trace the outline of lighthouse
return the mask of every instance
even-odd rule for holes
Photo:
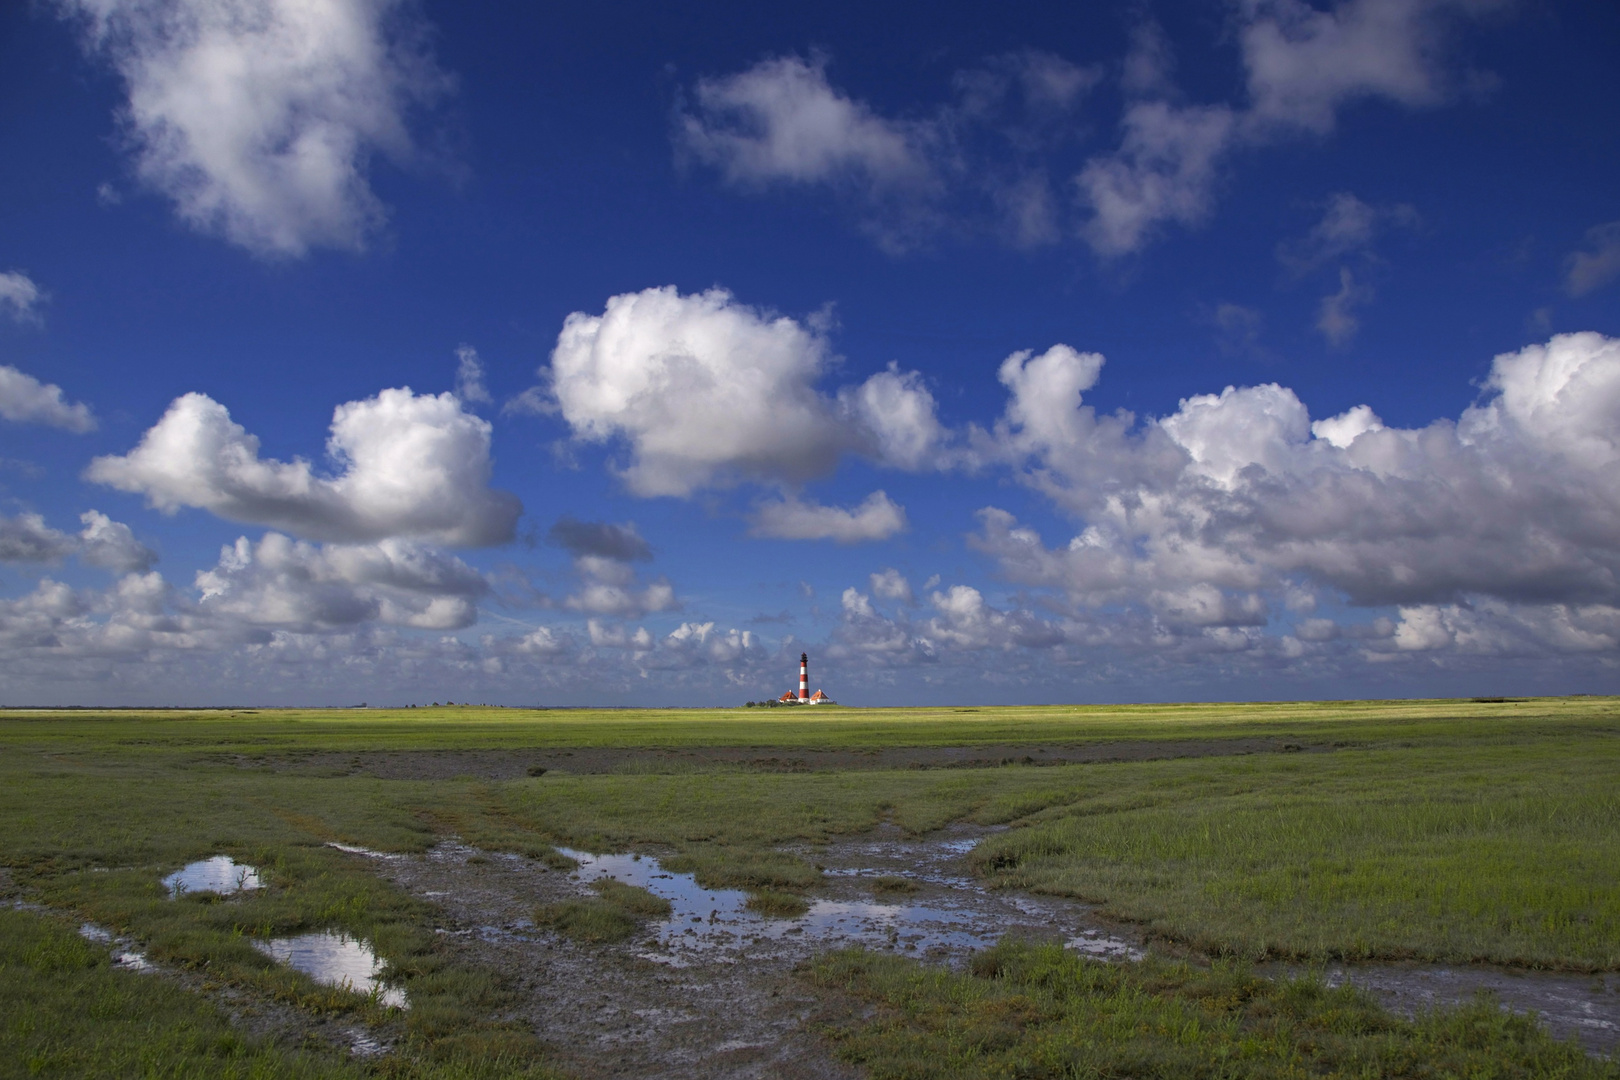
[[[801,653],[799,683],[797,692],[791,689],[782,693],[780,697],[757,703],[763,705],[835,704],[833,699],[819,688],[813,695],[809,690],[808,671],[808,653]]]

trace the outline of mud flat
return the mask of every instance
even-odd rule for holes
[[[654,857],[570,852],[581,864],[575,872],[559,871],[517,856],[487,854],[457,842],[442,843],[422,858],[354,852],[375,862],[377,873],[441,907],[448,917],[440,932],[460,938],[477,960],[513,975],[522,984],[522,1015],[548,1043],[557,1062],[585,1077],[854,1077],[862,1075],[837,1060],[812,1030],[817,1022],[847,1015],[848,1003],[820,996],[792,973],[795,966],[819,952],[855,944],[954,965],[1009,933],[1068,943],[1094,956],[1138,956],[1138,944],[1097,923],[1080,903],[985,889],[969,877],[961,859],[986,829],[956,826],[928,839],[907,839],[891,826],[878,834],[809,851],[827,875],[804,916],[773,919],[748,910],[743,891],[703,888],[688,874],[670,873]],[[536,906],[584,895],[599,876],[641,886],[671,901],[671,916],[648,924],[644,933],[621,945],[583,945],[535,926]]]
[[[1614,1052],[1620,933],[1614,775],[1620,767],[1620,698],[1507,703],[1393,702],[1164,707],[871,711],[759,716],[734,711],[467,713],[85,714],[12,717],[0,732],[0,901],[31,906],[8,922],[10,1007],[38,1013],[34,1027],[8,1029],[5,1059],[66,1049],[121,1075],[134,1031],[154,1032],[205,1076],[226,1044],[192,1031],[235,1031],[255,1061],[287,1062],[304,1048],[348,1072],[354,1055],[390,1053],[424,1076],[458,1054],[472,1067],[560,1068],[580,1076],[846,1076],[820,1032],[834,1031],[839,1053],[886,1054],[897,1070],[933,1066],[941,1038],[990,1028],[1011,1040],[997,1067],[1027,1071],[1066,1028],[1018,1010],[1040,998],[1088,1039],[1111,1009],[1128,1016],[1109,1052],[1122,1061],[1180,1053],[1169,1032],[1231,986],[1256,984],[1261,1010],[1291,990],[1197,963],[1193,942],[1230,955],[1451,957],[1461,964],[1328,967],[1403,1012],[1469,999],[1478,988],[1598,1052]],[[1484,1011],[1388,1029],[1397,1049],[1424,1059],[1553,1061],[1553,1075],[1609,1076],[1615,1068]],[[377,948],[343,973],[380,996],[370,1003],[266,962],[243,941],[315,931]],[[1228,1036],[1192,1048],[1212,1062],[1257,1031],[1273,1038],[1276,1061],[1315,1052],[1325,1065],[1376,1062],[1384,1044],[1359,1032],[1327,1047],[1238,1005],[1213,1009]],[[1068,947],[1069,955],[1012,947],[967,970],[962,961],[1007,934]],[[1060,1002],[1024,962],[1055,965],[1087,995]],[[125,1027],[77,1023],[94,993]],[[1153,927],[1150,964],[1080,964],[1074,956],[1129,961]],[[563,871],[552,842],[600,846]],[[753,893],[704,888],[670,868],[690,869]],[[1123,926],[1064,896],[1106,897]],[[391,1010],[381,997],[393,972],[411,1007]],[[1306,1012],[1350,1001],[1304,990]],[[147,974],[131,972],[124,953],[146,953]],[[593,880],[609,875],[664,899]],[[1538,971],[1479,967],[1476,956]]]
[[[1481,966],[1393,963],[1379,964],[1333,965],[1321,970],[1324,981],[1333,986],[1349,983],[1370,992],[1389,1010],[1409,1017],[1421,1010],[1464,1004],[1482,991],[1494,997],[1501,1006],[1513,1012],[1538,1015],[1555,1038],[1577,1040],[1588,1053],[1612,1057],[1620,1050],[1620,976],[1599,973],[1588,975],[1515,970]],[[1301,968],[1271,966],[1265,974],[1301,974]]]
[[[617,945],[583,945],[536,928],[532,917],[536,906],[586,894],[581,878],[519,857],[488,855],[459,843],[447,841],[424,856],[378,860],[378,874],[441,906],[447,917],[439,932],[460,939],[473,960],[511,975],[521,995],[517,1014],[547,1041],[550,1061],[581,1077],[856,1077],[860,1074],[836,1061],[805,1026],[825,1006],[790,974],[791,962],[740,965],[732,955],[679,964],[648,959],[650,940]]]
[[[580,864],[576,871],[558,871],[519,856],[490,854],[451,840],[419,858],[346,849],[373,862],[379,874],[443,908],[448,919],[438,932],[461,939],[477,961],[514,975],[522,986],[522,1016],[547,1041],[557,1062],[584,1077],[855,1077],[814,1032],[817,1023],[849,1017],[849,1003],[819,995],[792,972],[816,953],[853,945],[956,967],[1007,934],[1052,943],[1105,960],[1138,960],[1147,946],[1132,929],[1103,921],[1088,904],[1012,890],[990,890],[970,876],[964,857],[990,829],[960,824],[919,839],[886,824],[867,836],[795,850],[821,867],[824,877],[803,916],[771,918],[747,909],[744,891],[704,888],[689,875],[665,871],[656,856],[565,851]],[[1332,966],[1321,972],[1328,983],[1352,982],[1400,1013],[1464,1002],[1485,989],[1512,1011],[1539,1014],[1556,1037],[1577,1038],[1589,1053],[1612,1055],[1620,1041],[1620,979],[1451,965],[1369,964]],[[534,925],[534,909],[543,904],[590,894],[589,883],[605,877],[640,886],[670,901],[672,913],[623,945],[582,945]],[[1300,974],[1304,968],[1269,964],[1266,975]]]
[[[343,773],[401,780],[443,780],[466,777],[490,780],[517,779],[540,771],[559,770],[578,775],[716,768],[781,773],[907,769],[962,769],[1017,765],[1093,764],[1288,752],[1324,752],[1338,748],[1331,743],[1289,738],[1144,739],[1070,743],[1005,743],[956,746],[900,746],[857,748],[722,746],[683,748],[633,747],[597,747],[472,750],[457,749],[249,754],[234,754],[228,759],[237,766],[286,772]]]

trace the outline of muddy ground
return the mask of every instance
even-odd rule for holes
[[[851,1079],[863,1074],[838,1060],[820,1030],[860,1016],[858,1004],[811,987],[794,969],[821,950],[856,944],[954,966],[1009,932],[1113,960],[1139,956],[1144,945],[1132,928],[1102,921],[1086,904],[985,887],[967,871],[966,853],[989,829],[961,824],[919,839],[886,824],[866,835],[795,850],[824,869],[824,881],[810,896],[810,912],[793,919],[768,919],[745,909],[742,892],[704,889],[687,876],[662,870],[655,853],[601,856],[580,852],[578,870],[559,870],[520,856],[482,852],[451,838],[421,856],[343,849],[382,877],[440,908],[438,930],[471,960],[511,977],[520,999],[510,1018],[526,1023],[548,1044],[554,1062],[581,1078]],[[1509,971],[1464,965],[1360,965],[1328,969],[1327,978],[1361,984],[1398,1012],[1465,1001],[1478,989],[1492,990],[1509,1009],[1541,1012],[1555,1035],[1579,1038],[1590,1052],[1613,1055],[1620,1046],[1620,978]],[[622,945],[582,944],[535,926],[537,906],[591,893],[590,881],[606,875],[647,887],[671,900],[674,911]],[[189,973],[159,968],[153,973],[213,996],[244,1030],[294,1044],[314,1039],[363,1056],[384,1051],[398,1031],[365,1029],[348,1020],[320,1020]],[[17,892],[0,876],[0,894]]]
[[[808,913],[793,919],[767,919],[742,909],[744,893],[700,888],[689,876],[664,872],[652,856],[587,856],[578,872],[557,871],[518,856],[482,854],[452,841],[421,857],[372,856],[380,874],[445,909],[446,932],[465,942],[475,959],[521,978],[524,1017],[552,1045],[559,1059],[582,1077],[858,1077],[835,1058],[817,1029],[852,1017],[853,1003],[815,991],[792,973],[806,959],[828,949],[856,944],[955,966],[1007,934],[1055,942],[1105,960],[1129,960],[1148,948],[1136,929],[1103,919],[1089,904],[1009,890],[989,890],[969,875],[965,855],[987,829],[959,824],[925,838],[908,837],[887,824],[869,834],[799,851],[825,869]],[[1557,1038],[1577,1038],[1590,1053],[1613,1055],[1620,1049],[1620,977],[1520,971],[1475,965],[1369,964],[1331,967],[1322,972],[1329,982],[1353,981],[1400,1014],[1466,1002],[1483,989],[1514,1011],[1539,1013]],[[581,945],[534,927],[534,905],[588,893],[588,882],[607,875],[650,888],[674,902],[673,915],[622,946]],[[1270,974],[1299,973],[1278,964]]]
[[[836,1059],[818,1029],[854,1016],[855,1004],[815,990],[793,973],[797,966],[825,949],[856,944],[957,964],[1008,932],[1066,942],[1100,955],[1135,953],[1133,944],[1112,937],[1079,903],[986,890],[968,877],[963,856],[985,829],[959,825],[925,840],[908,839],[890,825],[864,838],[804,850],[827,872],[806,914],[792,919],[769,919],[746,909],[741,891],[702,888],[688,875],[664,872],[653,855],[593,857],[583,852],[579,871],[559,871],[520,856],[485,854],[455,842],[443,843],[424,856],[367,855],[379,874],[444,909],[444,932],[463,943],[472,959],[517,977],[523,1003],[519,1014],[547,1041],[560,1065],[585,1078],[842,1078],[862,1075]],[[622,945],[584,945],[534,926],[535,906],[589,893],[589,881],[608,876],[650,888],[672,901],[673,914]]]
[[[514,977],[523,1003],[518,1013],[548,1045],[554,1062],[579,1077],[852,1078],[862,1075],[837,1061],[813,1030],[817,1022],[846,1016],[847,1006],[820,997],[792,974],[792,962],[746,963],[719,956],[678,966],[648,958],[645,940],[615,945],[585,945],[533,927],[535,906],[588,893],[580,878],[522,858],[485,855],[451,842],[420,858],[377,860],[379,874],[441,905],[447,917],[443,932],[457,938],[472,959]]]
[[[1204,740],[1145,740],[1068,744],[993,744],[968,746],[792,749],[733,746],[686,748],[643,748],[586,747],[570,749],[450,750],[286,753],[232,756],[229,760],[240,767],[302,772],[343,773],[406,780],[439,780],[463,777],[493,780],[516,779],[545,769],[584,774],[731,767],[771,772],[803,772],[901,769],[980,768],[1007,765],[1053,765],[1138,761],[1264,753],[1332,751],[1336,745],[1268,738]]]

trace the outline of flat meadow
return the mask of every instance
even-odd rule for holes
[[[968,858],[985,885],[1083,900],[1156,946],[1141,964],[1109,964],[1010,940],[957,971],[863,950],[824,955],[794,976],[827,997],[863,1004],[821,1033],[842,1059],[873,1076],[1301,1075],[1615,1076],[1616,1068],[1487,1005],[1402,1019],[1314,978],[1262,979],[1254,964],[1407,960],[1599,974],[1620,971],[1620,699],[1564,699],[910,709],[526,710],[458,706],[401,710],[0,711],[0,887],[0,1076],[562,1076],[545,1034],[511,1018],[518,982],[458,951],[432,901],[392,885],[330,844],[417,855],[452,837],[479,850],[567,867],[560,849],[656,853],[666,867],[788,907],[822,887],[816,847],[883,827],[921,836],[957,823],[994,827]],[[253,949],[253,939],[329,928],[371,942],[412,1002],[403,1017],[373,998],[318,985]],[[358,1060],[317,1039],[245,1030],[228,1019],[236,999],[267,1002],[315,1027],[333,1017],[390,1032],[391,1053]],[[159,878],[188,862],[220,854],[259,867],[267,888],[224,900],[206,893],[171,899]],[[75,933],[87,921],[133,940],[167,975],[116,969],[108,949]],[[601,918],[645,920],[630,898]]]

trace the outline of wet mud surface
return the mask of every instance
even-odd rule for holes
[[[1066,744],[992,744],[961,746],[888,747],[871,749],[750,747],[646,748],[583,747],[571,749],[447,750],[331,752],[231,756],[230,761],[240,767],[299,772],[341,773],[405,780],[433,780],[466,777],[505,781],[535,774],[535,770],[590,774],[727,767],[781,773],[859,770],[981,768],[1008,765],[1062,765],[1286,752],[1323,752],[1335,749],[1334,745],[1265,738],[1201,740],[1144,740]]]
[[[687,959],[657,949],[653,935],[618,945],[586,945],[534,927],[535,906],[589,894],[586,872],[572,874],[515,856],[488,855],[458,843],[443,843],[423,857],[353,855],[374,861],[378,874],[439,905],[447,917],[439,932],[457,938],[470,960],[501,971],[515,982],[521,1002],[513,1018],[526,1021],[548,1045],[553,1062],[579,1077],[854,1078],[862,1074],[837,1061],[812,1031],[816,1021],[847,1017],[847,1008],[817,995],[791,974],[797,950],[742,962],[737,954],[706,953]]]
[[[1492,995],[1501,1006],[1518,1013],[1537,1013],[1555,1038],[1577,1040],[1588,1053],[1613,1057],[1620,1049],[1620,976],[1613,973],[1581,974],[1518,971],[1484,966],[1373,963],[1329,966],[1321,973],[1331,986],[1348,982],[1370,992],[1383,1006],[1408,1017],[1423,1009],[1469,1003],[1480,991]],[[1263,972],[1273,975],[1298,973],[1296,969],[1277,967]]]
[[[363,1059],[387,1053],[399,1032],[373,1029],[345,1015],[318,1016],[244,988],[215,981],[198,971],[151,961],[135,940],[92,923],[82,923],[77,932],[88,941],[109,948],[111,967],[149,977],[167,979],[210,1000],[236,1029],[251,1038],[270,1040],[288,1047],[323,1045]],[[0,875],[0,901],[13,909],[51,916],[61,913],[18,897],[7,878]]]
[[[1087,904],[985,887],[968,872],[965,855],[990,829],[962,824],[919,839],[886,824],[863,836],[793,850],[823,869],[823,882],[808,897],[810,910],[794,918],[769,918],[748,909],[744,892],[700,887],[691,876],[663,870],[655,852],[611,855],[571,852],[581,865],[562,871],[520,856],[488,853],[449,839],[423,855],[391,854],[332,844],[382,877],[440,908],[438,931],[469,960],[505,974],[519,993],[509,1018],[525,1023],[545,1041],[555,1064],[582,1078],[855,1078],[863,1074],[837,1059],[817,1030],[860,1017],[860,1005],[811,987],[794,969],[819,952],[855,944],[954,967],[1008,933],[1115,961],[1139,958],[1145,945],[1131,927],[1108,923]],[[1577,1039],[1591,1053],[1612,1056],[1620,1049],[1620,976],[1515,971],[1468,965],[1360,964],[1331,966],[1322,973],[1330,983],[1353,982],[1399,1013],[1466,1002],[1483,989],[1513,1011],[1537,1013],[1557,1037]],[[213,998],[245,1032],[291,1042],[315,1039],[362,1057],[385,1052],[398,1032],[366,1029],[353,1021],[321,1020],[187,972],[124,957],[139,945],[87,925],[80,933],[114,947],[120,965],[178,981]],[[671,901],[671,916],[649,921],[632,940],[612,945],[580,943],[535,925],[535,910],[543,904],[592,895],[591,882],[603,876],[641,886]],[[14,906],[35,908],[21,899],[0,874],[0,895],[10,893]],[[1262,975],[1299,974],[1298,967],[1271,965]]]
[[[813,1032],[818,1023],[848,1018],[850,1004],[818,996],[793,974],[794,966],[822,951],[854,944],[953,966],[1009,933],[1109,960],[1139,959],[1145,946],[1131,927],[1109,923],[1084,903],[1008,890],[991,891],[969,876],[964,856],[988,829],[960,825],[920,839],[887,825],[863,837],[796,850],[823,868],[824,883],[811,894],[809,912],[793,919],[770,919],[747,910],[743,892],[702,888],[688,875],[669,873],[651,856],[574,854],[582,865],[574,872],[552,870],[522,857],[481,854],[460,844],[443,844],[424,857],[375,856],[380,873],[443,907],[450,921],[444,931],[464,940],[479,960],[506,972],[521,972],[524,1015],[569,1068],[586,1077],[839,1077],[860,1075],[837,1061]],[[1463,965],[1367,964],[1331,967],[1322,972],[1329,983],[1353,982],[1399,1013],[1466,1002],[1483,989],[1512,1011],[1538,1014],[1557,1038],[1575,1038],[1591,1053],[1613,1056],[1620,1047],[1620,976],[1515,971]],[[649,923],[644,934],[619,946],[582,945],[534,927],[534,905],[586,894],[598,876],[646,887],[672,902],[671,917]],[[1277,965],[1263,972],[1277,976],[1300,971]]]
[[[891,826],[859,840],[805,850],[827,873],[805,915],[773,919],[748,910],[741,891],[703,888],[689,875],[664,871],[656,857],[569,852],[581,861],[577,871],[559,871],[522,857],[487,854],[457,843],[443,843],[423,857],[353,853],[374,862],[377,873],[441,907],[447,918],[441,932],[461,940],[472,958],[518,979],[522,1016],[551,1047],[559,1064],[583,1077],[855,1077],[862,1074],[835,1059],[815,1031],[820,1024],[850,1018],[851,1003],[820,994],[794,975],[794,967],[821,951],[857,944],[954,965],[1009,932],[1065,943],[1103,957],[1135,955],[1135,945],[1088,919],[1084,904],[987,891],[968,877],[962,858],[985,829],[960,827],[924,840],[907,840]],[[537,905],[591,894],[589,884],[602,876],[647,888],[672,902],[670,917],[649,922],[639,936],[619,945],[587,945],[534,926]]]

